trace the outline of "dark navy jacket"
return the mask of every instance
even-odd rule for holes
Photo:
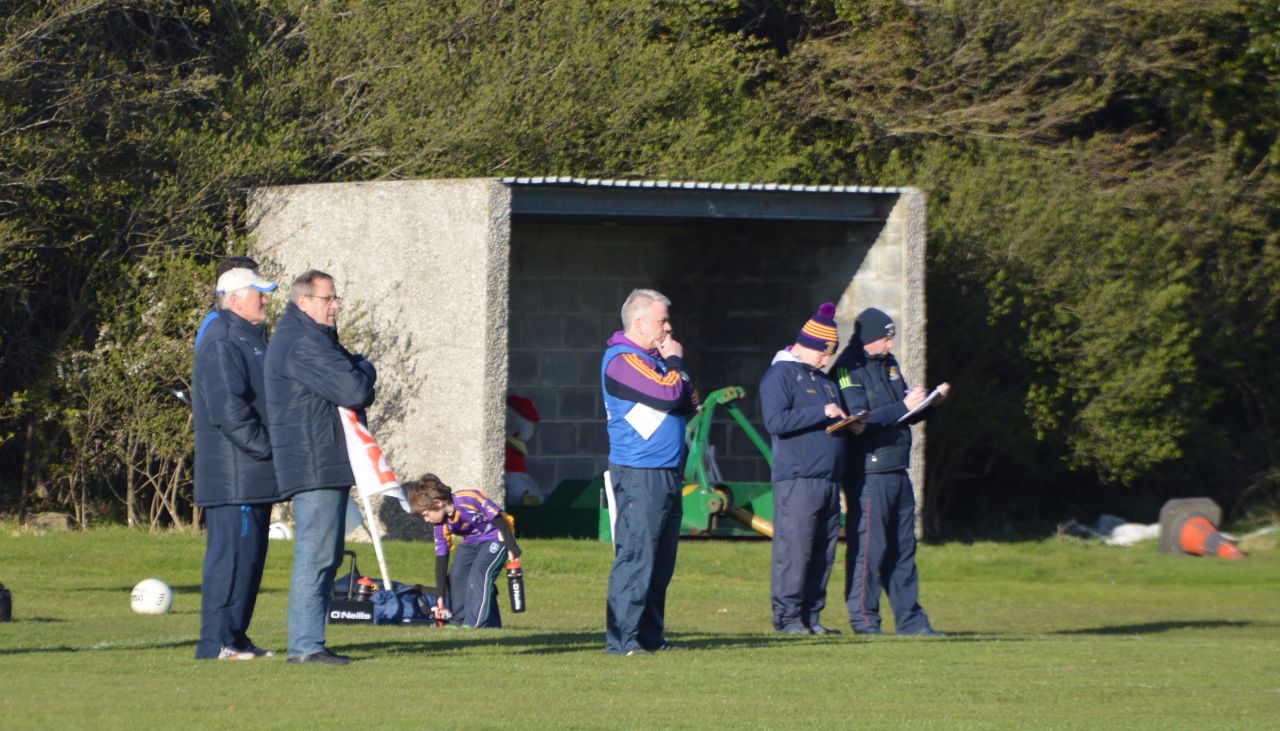
[[[207,326],[195,356],[192,382],[195,441],[195,502],[202,507],[271,503],[279,500],[266,419],[266,404],[264,386],[264,363],[268,345],[264,335],[264,326],[252,324],[230,311],[224,311]]]
[[[922,420],[927,410],[902,423],[897,422],[908,410],[903,402],[909,387],[893,354],[870,356],[855,340],[840,356],[834,370],[847,413],[853,414],[865,409],[870,412],[864,432],[850,438],[850,471],[862,466],[867,474],[906,470],[909,464],[911,441],[910,425]]]
[[[771,433],[773,454],[772,479],[776,481],[800,478],[841,479],[844,465],[845,439],[842,434],[828,434],[824,428],[837,420],[826,417],[825,408],[828,403],[840,404],[840,398],[836,384],[829,375],[800,361],[786,351],[780,351],[760,383],[760,399],[765,428]]]
[[[275,329],[266,358],[266,404],[276,474],[282,497],[287,498],[299,492],[323,488],[349,488],[354,483],[343,428],[336,408],[342,406],[356,410],[365,408],[374,401],[376,373],[369,361],[350,353],[339,344],[336,329],[316,322],[290,302]]]

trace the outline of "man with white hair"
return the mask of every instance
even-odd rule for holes
[[[279,498],[266,422],[264,368],[267,345],[265,330],[267,296],[278,287],[249,268],[231,268],[220,275],[216,284],[218,316],[207,323],[194,359],[192,384],[195,437],[195,503],[204,510],[207,541],[201,584],[201,627],[196,659],[248,660],[275,654],[254,645],[247,634],[259,590],[266,554],[271,507]]]
[[[609,470],[616,509],[614,533],[615,559],[608,584],[606,650],[611,654],[632,656],[683,648],[667,643],[664,631],[665,592],[674,572],[683,509],[679,467],[685,455],[685,418],[696,410],[697,395],[683,366],[683,346],[672,337],[668,298],[651,289],[636,289],[627,298],[622,309],[623,329],[609,339],[600,369],[610,445]]]
[[[219,279],[222,275],[231,270],[241,268],[255,271],[259,269],[258,263],[249,256],[233,256],[225,259],[217,266],[215,280]],[[208,327],[219,315],[218,298],[224,293],[215,289],[213,306],[198,328],[195,338],[195,348],[198,349],[202,342],[204,334]]]

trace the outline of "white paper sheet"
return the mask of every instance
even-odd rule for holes
[[[926,398],[922,403],[902,416],[898,421],[899,423],[908,419],[926,408],[936,399],[942,397],[940,392],[936,387]]]
[[[648,440],[661,424],[668,412],[655,409],[638,402],[628,413],[624,419],[638,432],[643,439]]]

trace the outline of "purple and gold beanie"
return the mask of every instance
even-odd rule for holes
[[[836,309],[833,303],[828,302],[820,305],[816,314],[805,323],[796,339],[796,343],[816,351],[831,355],[835,353],[838,341],[837,328],[834,319]]]

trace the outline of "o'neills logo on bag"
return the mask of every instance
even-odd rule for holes
[[[361,611],[335,610],[331,610],[329,614],[330,619],[335,620],[348,620],[367,621],[373,618],[372,613]]]

